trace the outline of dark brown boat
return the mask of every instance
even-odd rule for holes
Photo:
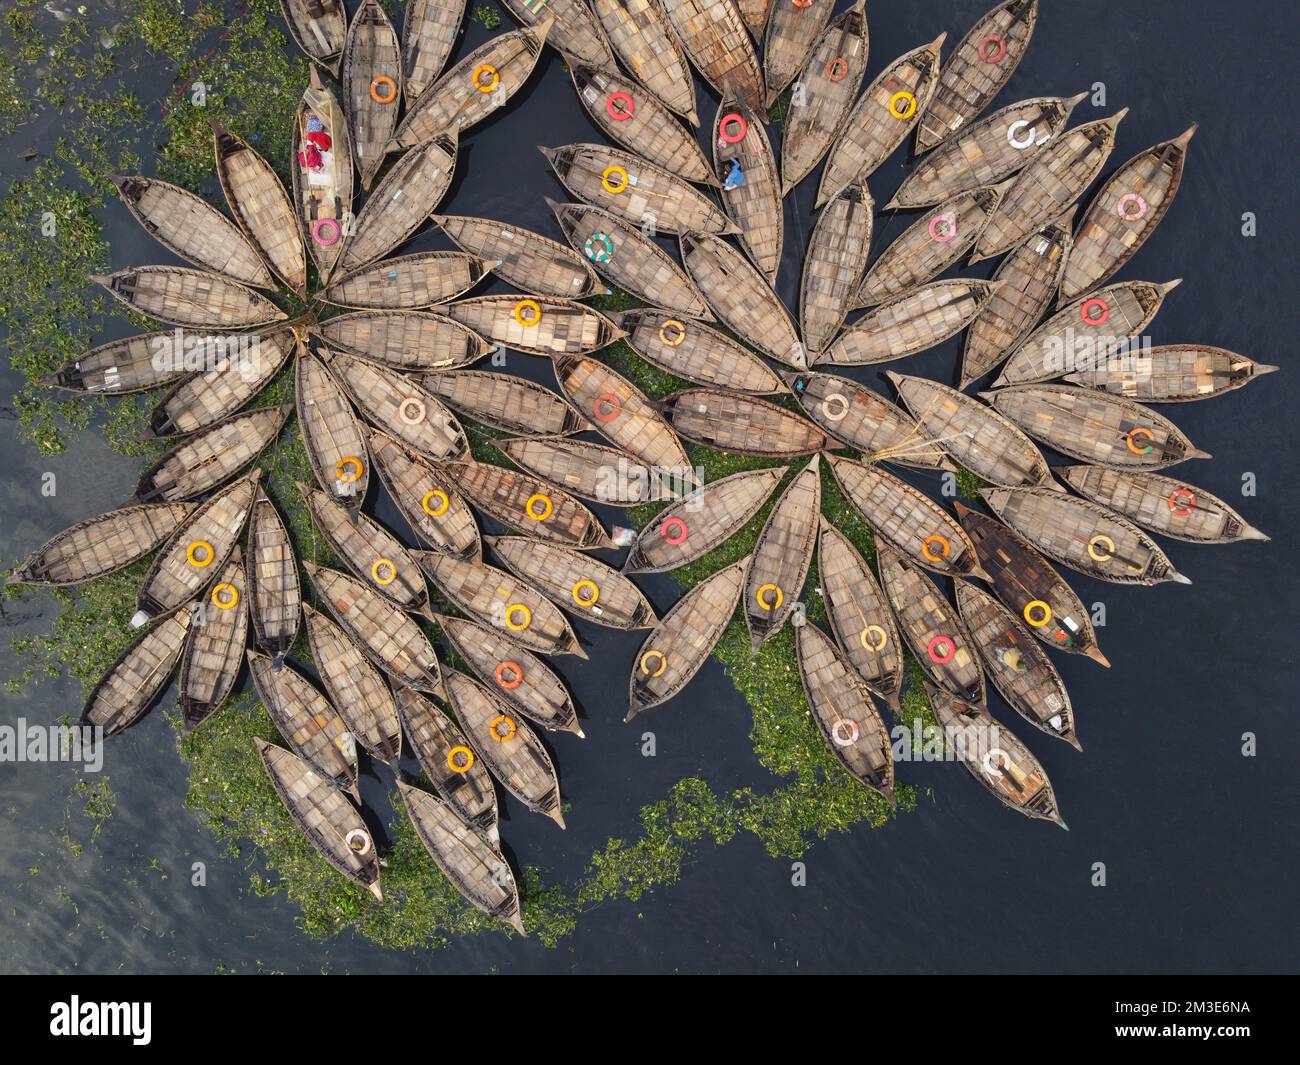
[[[335,280],[323,292],[321,298],[334,305],[364,310],[421,310],[457,298],[478,284],[494,266],[493,262],[465,252],[432,251],[414,253],[384,260]]]
[[[491,271],[508,283],[521,290],[535,295],[579,299],[606,289],[586,259],[561,243],[519,227],[491,219],[466,216],[443,216],[435,214],[430,217],[452,241],[465,251],[492,263]]]
[[[366,494],[370,472],[366,454],[366,431],[343,390],[319,358],[301,351],[296,361],[295,376],[295,400],[298,423],[309,463],[320,487],[345,505],[359,508]]]
[[[491,346],[469,328],[444,315],[412,310],[365,310],[330,318],[310,326],[311,333],[332,350],[345,352],[397,370],[427,371],[452,369],[470,364],[487,353]]]
[[[728,90],[736,93],[745,104],[756,112],[764,112],[767,96],[759,59],[737,6],[730,0],[662,0],[662,10],[692,63],[719,95],[725,95]],[[751,24],[756,40],[762,37],[762,26]]]
[[[834,4],[828,3],[802,5],[778,2],[771,5],[763,36],[763,65],[767,102],[769,107],[795,79],[804,67],[808,58],[829,20]]]
[[[932,282],[905,294],[894,297],[857,320],[837,337],[814,361],[814,365],[867,365],[901,358],[935,346],[954,336],[974,321],[998,291],[998,283],[969,278]]]
[[[301,589],[296,558],[286,527],[274,505],[264,491],[258,491],[249,520],[247,571],[248,605],[257,646],[275,659],[276,666],[283,661],[297,634],[302,604]]]
[[[660,408],[669,419],[674,430],[687,440],[715,450],[764,458],[789,459],[843,446],[811,422],[772,402],[719,389],[696,388],[674,394],[661,403]]]
[[[1223,349],[1199,345],[1169,345],[1153,347],[1125,363],[1121,360],[1066,375],[1065,381],[1105,391],[1113,395],[1147,402],[1164,403],[1189,402],[1225,394],[1243,386],[1255,378],[1275,371],[1279,367],[1255,362],[1245,357]]]
[[[438,78],[454,49],[465,13],[466,0],[411,0],[405,12],[401,42],[402,48],[405,96],[408,106],[412,106],[419,98]]]
[[[455,410],[481,423],[509,432],[527,435],[563,435],[591,428],[590,424],[554,391],[515,375],[486,371],[459,370],[424,375],[421,383]]]
[[[615,61],[599,23],[586,3],[581,0],[549,0],[545,3],[539,3],[535,0],[502,0],[502,4],[521,25],[532,27],[554,20],[546,41],[565,57],[574,59],[595,67],[614,68]]]
[[[148,266],[121,270],[109,275],[91,275],[89,279],[102,286],[115,298],[139,314],[184,328],[203,329],[250,329],[286,320],[288,316],[265,297],[247,287],[212,272],[173,266]]]
[[[198,497],[227,482],[256,459],[261,452],[277,437],[287,418],[291,408],[286,404],[278,407],[260,408],[237,415],[188,437],[165,454],[143,473],[136,489],[136,498],[143,502],[165,501],[171,502]]]
[[[762,41],[766,24],[775,0],[733,0],[744,24],[757,44]]]
[[[780,177],[771,143],[759,115],[743,104],[732,94],[723,97],[716,114],[713,129],[713,167],[721,186],[720,195],[727,214],[737,225],[739,242],[769,284],[774,285],[784,241],[784,216]],[[725,181],[733,171],[744,175],[740,183]]]
[[[177,610],[148,628],[137,637],[96,684],[86,701],[80,720],[82,725],[103,728],[105,737],[114,735],[136,723],[150,708],[167,685],[181,655],[193,613],[187,606]]]
[[[40,380],[39,385],[83,393],[129,394],[141,392],[172,383],[188,374],[184,359],[187,337],[183,330],[177,329],[134,336],[97,346],[68,361],[53,374]],[[232,342],[239,334],[219,334],[210,338],[214,345]]]
[[[799,303],[800,330],[806,349],[815,356],[823,351],[838,333],[857,294],[867,268],[873,229],[874,202],[864,182],[855,182],[846,186],[822,210],[810,236],[804,260]]]
[[[476,297],[457,301],[445,307],[449,316],[477,334],[500,346],[545,357],[586,354],[593,352],[621,338],[624,334],[612,321],[600,312],[572,300],[558,297],[533,297],[514,294]]]
[[[320,278],[329,277],[342,248],[342,236],[352,217],[354,174],[351,143],[346,117],[334,93],[321,79],[317,68],[312,66],[310,85],[305,91],[295,117],[290,163],[293,195],[304,243],[316,265]]]
[[[343,0],[281,0],[282,12],[291,34],[302,51],[337,77],[339,73],[342,52],[347,34],[347,13]]]
[[[421,459],[391,436],[372,429],[369,439],[369,453],[387,491],[416,535],[432,548],[462,558],[478,558],[481,552],[478,527],[472,512],[445,473]]]
[[[611,506],[629,507],[671,496],[675,492],[655,470],[618,448],[565,437],[537,437],[498,440],[495,445],[513,462],[528,472],[580,497]]]
[[[379,0],[363,0],[350,23],[343,53],[341,79],[355,157],[363,188],[368,190],[383,161],[388,143],[397,125],[404,77],[401,48],[396,34]]]
[[[675,36],[665,20],[662,9],[655,0],[593,0],[593,6],[612,48],[626,69],[665,106],[685,118],[693,126],[698,126],[693,78]]]
[[[181,662],[178,701],[187,731],[197,727],[221,706],[230,695],[243,665],[249,619],[246,580],[241,552],[237,546],[207,597],[199,602],[194,613]]]
[[[743,605],[753,653],[757,653],[763,643],[778,631],[792,612],[802,593],[815,550],[820,519],[821,479],[819,458],[815,455],[806,466],[796,474],[774,504],[757,538],[747,571]]]
[[[654,308],[636,308],[615,317],[616,323],[628,332],[627,342],[638,355],[669,374],[687,381],[749,395],[766,395],[784,391],[781,377],[749,349],[719,330],[694,321],[685,321],[674,317],[672,312]]]
[[[77,523],[57,534],[29,555],[6,579],[6,584],[28,584],[46,586],[72,586],[118,571],[145,556],[171,535],[195,507],[190,503],[154,503],[125,506]]]

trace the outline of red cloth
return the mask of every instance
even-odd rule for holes
[[[323,159],[320,151],[314,145],[309,144],[304,151],[299,153],[299,160],[301,165],[306,168],[313,171],[321,169],[323,165]]]
[[[306,139],[309,144],[318,147],[322,152],[329,151],[332,147],[332,139],[329,134],[323,131],[316,131],[308,133]]]

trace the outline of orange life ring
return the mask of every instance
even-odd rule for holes
[[[510,660],[498,663],[495,670],[495,678],[500,687],[507,690],[512,690],[519,687],[524,678],[522,667],[518,663]],[[514,679],[506,679],[512,675]]]
[[[1152,431],[1144,427],[1139,426],[1129,430],[1125,437],[1126,447],[1135,455],[1150,455],[1153,449],[1150,443],[1141,447],[1136,445],[1134,438],[1138,436],[1142,436],[1149,440],[1154,440],[1154,435]]]
[[[813,4],[814,0],[792,0],[793,6],[800,9],[805,9],[810,8]]]
[[[824,73],[828,80],[835,82],[841,81],[848,75],[850,68],[847,60],[840,56],[836,56],[828,61],[824,69]]]
[[[481,93],[490,93],[496,90],[500,81],[500,76],[496,68],[489,64],[479,64],[472,73],[472,83]],[[487,81],[482,78],[484,74],[488,75]]]
[[[361,459],[355,456],[345,456],[336,463],[336,477],[340,482],[349,483],[359,480],[363,474],[365,467]],[[353,472],[349,477],[344,471],[350,468]]]
[[[603,393],[593,403],[592,412],[594,417],[601,422],[610,422],[621,412],[621,400],[612,393]]]
[[[1183,517],[1191,515],[1196,507],[1197,495],[1188,488],[1177,488],[1168,497],[1170,511],[1177,516]],[[1186,503],[1180,503],[1180,499],[1185,499]]]
[[[371,98],[377,103],[384,105],[392,104],[398,97],[398,88],[394,79],[390,77],[381,75],[371,79],[369,90]],[[377,91],[380,86],[387,86],[389,90],[388,94],[381,97]]]
[[[951,549],[950,542],[946,537],[940,534],[931,534],[924,539],[922,545],[922,554],[925,559],[933,563],[938,563],[948,558]],[[940,546],[940,554],[937,556],[930,551],[930,544],[937,541]]]

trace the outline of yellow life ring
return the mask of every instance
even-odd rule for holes
[[[377,103],[383,105],[392,104],[398,97],[398,88],[394,79],[390,77],[381,75],[371,79],[369,90],[371,98]],[[385,95],[381,97],[376,89],[385,85],[390,91]]]
[[[489,64],[480,64],[474,70],[472,76],[472,82],[481,93],[492,93],[499,85],[500,77],[496,68]],[[487,82],[482,81],[484,73],[489,76]]]
[[[512,631],[525,631],[531,623],[531,611],[525,604],[515,603],[507,606],[504,616],[504,625]],[[523,622],[515,622],[514,618],[517,613],[523,613]]]
[[[571,590],[571,595],[575,603],[582,607],[592,607],[598,602],[600,595],[600,588],[593,580],[583,579],[575,583]]]
[[[917,109],[917,101],[915,95],[906,91],[900,91],[891,96],[888,106],[889,114],[898,121],[910,119]],[[897,105],[901,101],[905,102],[904,110],[900,112]]]
[[[641,657],[639,661],[640,668],[643,674],[652,677],[657,677],[663,674],[666,669],[667,661],[666,657],[661,651],[655,650],[651,650],[644,653]],[[648,661],[657,659],[659,664],[657,669],[652,672],[648,665]]]
[[[214,586],[211,596],[211,602],[220,609],[226,610],[235,607],[240,600],[239,590],[232,584],[225,581]]]
[[[387,586],[395,580],[398,574],[398,569],[392,560],[381,557],[372,564],[371,575],[375,582],[381,586]],[[386,571],[387,577],[380,577],[380,570]]]
[[[630,181],[627,169],[617,165],[611,165],[602,172],[601,179],[602,187],[611,194],[620,194],[628,188]],[[618,177],[618,184],[614,184],[610,179]]]
[[[528,498],[525,507],[525,511],[528,517],[538,522],[544,522],[552,516],[554,508],[553,502],[547,495],[540,493],[535,493]],[[542,509],[539,514],[535,509],[535,503],[542,503]]]
[[[514,318],[521,326],[528,327],[536,326],[542,319],[542,310],[537,300],[526,299],[516,302],[513,311]],[[530,313],[527,318],[523,315],[526,310]]]
[[[1049,604],[1041,600],[1031,600],[1023,609],[1024,620],[1033,627],[1038,628],[1046,626],[1052,620],[1052,612]],[[1030,615],[1037,614],[1037,617]]]
[[[755,600],[761,608],[770,612],[780,609],[783,602],[783,593],[778,585],[769,582],[761,585],[755,592]],[[776,593],[775,603],[770,606],[767,597],[768,590]]]
[[[659,338],[666,346],[677,347],[684,341],[686,334],[686,325],[678,319],[666,319],[660,326],[658,332]],[[670,337],[667,331],[670,326],[678,330]]]
[[[888,633],[882,626],[870,624],[863,628],[859,635],[859,642],[864,649],[877,653],[883,650],[888,644]],[[875,638],[878,642],[872,643],[868,642],[868,636]]]
[[[439,489],[426,492],[421,501],[421,509],[431,517],[439,517],[446,513],[450,506],[450,499],[447,493]],[[429,506],[431,498],[440,500],[436,509]]]
[[[951,549],[949,540],[941,534],[931,534],[925,538],[922,544],[922,554],[925,559],[933,563],[938,563],[948,558]],[[942,549],[938,557],[930,551],[930,544],[936,540]]]
[[[446,758],[448,767],[454,772],[460,774],[467,773],[474,764],[475,756],[469,748],[461,745],[451,747]],[[462,756],[463,760],[458,761],[458,756]]]
[[[215,550],[212,544],[205,540],[197,540],[188,545],[186,556],[188,563],[197,568],[205,568],[211,565],[215,558]],[[197,556],[201,550],[205,556],[201,559]]]
[[[1087,552],[1090,558],[1098,562],[1104,562],[1113,558],[1116,547],[1114,540],[1108,536],[1101,534],[1093,536],[1087,543]],[[1105,545],[1107,553],[1101,554],[1098,549],[1100,545]]]
[[[493,739],[500,743],[508,742],[514,738],[517,732],[517,725],[511,718],[503,714],[493,719],[488,726]],[[509,731],[502,731],[502,725]]]
[[[360,479],[364,472],[364,464],[361,459],[355,456],[345,456],[339,460],[336,466],[336,476],[339,481],[346,483],[354,482]],[[344,471],[349,468],[355,471],[349,477]]]

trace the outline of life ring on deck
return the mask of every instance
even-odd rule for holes
[[[923,540],[921,549],[923,557],[928,561],[936,564],[943,560],[948,558],[951,548],[950,541],[944,536],[940,534],[931,534]],[[940,546],[940,554],[936,556],[930,549],[931,542],[937,542]]]
[[[744,116],[736,112],[731,112],[719,119],[719,138],[722,143],[728,145],[736,144],[743,141],[748,131],[748,124]],[[729,135],[728,130],[729,125],[735,127],[737,132]]]
[[[592,408],[592,414],[599,422],[610,422],[621,412],[621,400],[612,393],[602,393],[594,402]]]
[[[1177,516],[1184,517],[1189,516],[1195,509],[1198,497],[1188,488],[1177,488],[1168,497],[1169,507],[1172,513]]]
[[[614,243],[612,238],[608,233],[596,231],[584,242],[584,251],[588,258],[599,263],[607,262],[614,254]]]
[[[382,75],[371,79],[369,90],[371,98],[377,103],[384,105],[392,104],[398,97],[398,88],[394,78]],[[385,85],[390,91],[382,97],[377,90]]]
[[[773,583],[769,582],[761,585],[755,592],[755,600],[760,608],[770,612],[780,609],[783,602],[783,593],[780,587]],[[767,594],[770,590],[775,592],[775,603],[769,604]]]
[[[1007,133],[1007,141],[1010,146],[1018,151],[1022,151],[1030,147],[1043,142],[1038,142],[1036,127],[1023,120],[1019,120],[1009,125]],[[1027,131],[1023,136],[1018,132],[1022,130]]]
[[[472,83],[481,93],[490,93],[496,90],[500,81],[500,76],[496,68],[489,64],[480,64],[474,70],[472,76]],[[484,81],[484,75],[487,75],[487,81]]]
[[[601,184],[606,192],[617,195],[625,191],[631,183],[626,169],[617,165],[612,165],[605,168],[601,176]],[[613,178],[618,178],[617,185],[612,180]]]
[[[525,512],[528,517],[540,523],[546,521],[552,516],[554,509],[553,503],[549,496],[541,493],[535,493],[527,499],[525,506]],[[540,514],[535,505],[541,503]]]
[[[1154,441],[1154,435],[1151,430],[1140,426],[1129,430],[1125,437],[1126,447],[1135,455],[1150,455],[1153,449],[1150,443],[1139,447],[1135,442],[1135,437],[1142,436],[1149,440]]]
[[[446,761],[450,770],[459,774],[467,773],[474,765],[475,757],[470,749],[462,745],[452,746],[448,752]]]
[[[525,299],[517,302],[513,309],[513,317],[521,326],[528,327],[536,326],[542,319],[542,309],[537,301],[530,299]]]
[[[373,845],[370,835],[362,829],[353,829],[346,834],[345,841],[350,850],[358,856],[362,857],[370,853]]]
[[[828,421],[838,422],[844,419],[849,411],[850,404],[847,398],[841,393],[836,392],[830,394],[823,398],[819,405],[819,410]],[[832,406],[836,407],[833,413]]]
[[[372,564],[371,575],[377,585],[386,586],[394,582],[398,574],[398,569],[392,560],[385,558],[379,558]],[[382,570],[387,576],[380,576]]]
[[[319,218],[312,223],[311,230],[311,236],[316,243],[323,247],[331,247],[340,241],[342,234],[342,227],[336,219],[330,218]],[[329,231],[329,237],[322,235],[325,230]]]
[[[660,326],[658,332],[659,338],[666,346],[677,347],[684,341],[686,334],[686,325],[678,319],[666,319]],[[670,326],[675,328],[676,332],[670,336],[668,330]]]
[[[223,582],[216,585],[213,590],[211,596],[212,603],[220,609],[226,610],[235,607],[240,600],[239,590],[233,585],[227,582]]]
[[[518,663],[511,660],[501,662],[496,666],[494,676],[499,686],[507,690],[512,690],[519,687],[523,680],[523,669]]]
[[[1098,326],[1105,323],[1110,315],[1110,307],[1106,300],[1094,297],[1083,302],[1080,308],[1080,315],[1085,324],[1092,326]],[[1092,308],[1100,308],[1100,316],[1093,316],[1091,312]]]
[[[933,637],[928,643],[927,650],[928,657],[934,662],[941,665],[949,663],[955,658],[957,651],[955,641],[949,636],[940,634]],[[947,652],[941,653],[939,647],[945,647]]]
[[[589,579],[582,579],[575,583],[571,590],[571,597],[576,604],[585,608],[590,608],[598,602],[600,595],[599,586],[593,581]]]
[[[814,0],[792,0],[793,6],[800,9],[805,9],[810,8],[813,4]]]
[[[980,58],[984,62],[997,65],[1007,56],[1007,46],[1004,37],[994,34],[986,37],[979,44],[977,51]],[[997,45],[997,50],[995,54],[990,54],[990,45]]]
[[[639,660],[639,666],[643,674],[652,677],[657,677],[663,674],[667,665],[667,660],[663,652],[656,650],[651,650],[644,653]],[[652,672],[647,663],[652,660],[657,660],[659,664],[657,669]]]
[[[355,456],[345,456],[336,463],[336,477],[340,482],[349,483],[357,481],[362,477],[365,467],[361,459]],[[346,475],[345,470],[352,470],[351,475]]]
[[[502,714],[494,718],[488,726],[493,739],[500,743],[508,742],[514,738],[518,730],[514,721],[506,715]]]
[[[882,626],[870,624],[863,628],[859,635],[859,642],[864,649],[876,653],[882,651],[888,644],[888,633]],[[874,643],[868,642],[868,636],[872,636],[878,641]]]
[[[828,80],[836,83],[843,80],[849,74],[850,68],[848,62],[842,56],[835,56],[828,61],[824,69],[824,73]]]
[[[1087,543],[1087,553],[1092,560],[1099,562],[1104,562],[1113,558],[1116,547],[1114,540],[1108,536],[1101,534],[1093,536]],[[1100,549],[1104,545],[1106,553],[1101,553]]]
[[[929,221],[928,231],[931,238],[938,243],[949,243],[958,235],[957,219],[954,213],[948,212],[937,214]]]
[[[439,489],[426,492],[421,501],[421,509],[431,517],[439,517],[446,513],[450,506],[450,499],[447,493]],[[436,509],[429,505],[432,498],[440,501]]]
[[[678,546],[687,540],[689,533],[689,529],[685,520],[677,516],[672,516],[664,520],[660,528],[660,533],[665,542],[672,546]],[[670,527],[678,531],[669,533]]]
[[[206,540],[196,540],[187,546],[186,557],[189,564],[197,568],[207,568],[216,558],[214,546]],[[201,552],[203,557],[199,557]]]
[[[1022,612],[1025,621],[1032,627],[1041,628],[1047,625],[1052,620],[1052,612],[1049,604],[1041,600],[1032,600],[1027,603]]]
[[[420,424],[425,421],[427,414],[427,407],[424,401],[417,397],[407,397],[400,402],[398,408],[398,417],[405,424],[413,426]]]
[[[845,748],[853,745],[860,738],[860,729],[857,723],[851,719],[839,718],[830,725],[829,730],[832,741],[837,747]]]
[[[901,121],[911,118],[917,109],[917,101],[915,95],[905,90],[892,95],[888,104],[888,111],[893,118]],[[905,105],[901,112],[897,106],[901,100]]]
[[[1138,193],[1128,193],[1119,199],[1116,208],[1117,215],[1124,221],[1133,222],[1140,220],[1148,213],[1149,207],[1148,201]],[[1136,212],[1127,209],[1135,206]]]
[[[505,626],[512,631],[524,631],[530,626],[532,617],[530,609],[525,604],[513,603],[506,608],[503,619]],[[523,615],[523,622],[514,621],[515,615],[520,613]]]
[[[635,115],[635,101],[631,95],[623,91],[617,91],[610,94],[606,102],[606,110],[611,119],[617,122],[626,121]],[[615,106],[622,103],[622,107]]]

